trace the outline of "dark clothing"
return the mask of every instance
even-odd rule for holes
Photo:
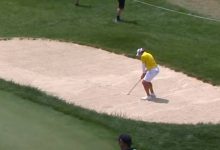
[[[75,3],[76,6],[80,5],[79,4],[79,0],[76,0]]]
[[[125,150],[135,150],[137,149],[131,148],[132,143],[132,139],[130,135],[126,134],[121,134],[118,139],[121,150],[122,149],[128,148]]]
[[[125,0],[118,0],[119,6],[117,6],[121,9],[124,9],[125,5]]]

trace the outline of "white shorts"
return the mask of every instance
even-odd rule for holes
[[[151,82],[151,81],[159,72],[159,67],[156,67],[152,69],[148,71],[147,71],[145,76],[144,79],[143,77],[144,81]]]

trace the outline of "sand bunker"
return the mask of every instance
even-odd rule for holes
[[[0,77],[8,80],[12,80],[18,83],[39,88],[48,93],[61,97],[67,101],[83,107],[110,114],[118,114],[129,118],[153,122],[178,123],[196,123],[205,122],[220,123],[220,88],[207,84],[195,79],[161,66],[160,73],[153,82],[155,86],[155,90],[159,98],[154,101],[144,101],[139,98],[145,95],[141,83],[137,86],[131,95],[125,95],[139,78],[141,73],[140,61],[118,55],[102,50],[70,43],[45,40],[26,40],[13,39],[6,41],[0,41]]]

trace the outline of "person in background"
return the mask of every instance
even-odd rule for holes
[[[118,22],[122,21],[121,18],[122,11],[124,10],[125,4],[125,0],[118,0],[118,4],[117,13],[116,20],[114,21]]]
[[[119,145],[121,150],[137,150],[133,148],[131,148],[132,143],[132,139],[130,135],[126,134],[121,134],[118,139]]]

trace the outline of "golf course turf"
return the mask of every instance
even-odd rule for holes
[[[68,150],[78,149],[79,150],[100,149],[100,150],[104,149],[111,150],[116,149],[117,144],[116,139],[116,135],[99,125],[67,115],[63,113],[52,109],[45,106],[39,105],[30,101],[25,100],[13,94],[4,91],[0,91],[0,115],[1,121],[0,126],[1,130],[0,143],[0,149],[5,150],[14,150],[12,149],[21,150],[40,150],[49,150],[47,149],[59,150],[63,149]]]
[[[160,63],[193,76],[214,84],[220,85],[220,67],[219,63],[220,55],[220,46],[219,42],[220,36],[220,23],[171,13],[141,5],[131,0],[127,0],[126,7],[123,17],[127,22],[116,24],[112,21],[115,16],[116,2],[103,0],[86,0],[82,1],[82,7],[75,7],[72,0],[0,0],[0,37],[6,38],[17,37],[24,37],[45,38],[63,40],[103,48],[110,51],[134,57],[135,51],[138,47],[148,47]],[[13,83],[0,80],[0,126],[1,130],[0,141],[0,149],[8,150],[19,149],[24,150],[45,149],[78,149],[82,150],[93,149],[99,150],[107,149],[111,150],[118,148],[116,139],[119,134],[125,132],[131,134],[134,139],[134,145],[141,150],[219,150],[220,148],[220,125],[207,124],[189,125],[159,124],[128,120],[117,117],[108,116],[67,104],[55,97],[50,96],[33,88],[20,86]],[[188,11],[169,4],[164,0],[149,0],[149,2],[181,11],[188,12]]]

